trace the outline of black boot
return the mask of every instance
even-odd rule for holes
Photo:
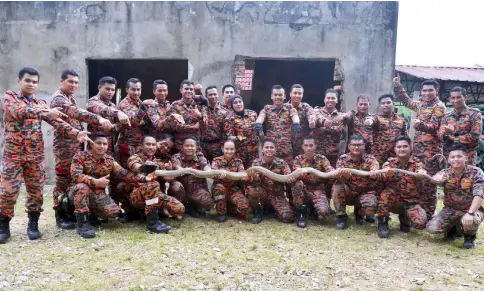
[[[365,221],[371,224],[375,223],[375,216],[373,215],[369,216],[367,216],[365,217]]]
[[[127,223],[138,220],[141,220],[141,215],[137,212],[127,212],[125,213],[119,214],[118,218],[121,223]]]
[[[81,237],[86,238],[93,238],[95,237],[95,233],[92,229],[92,227],[89,222],[89,213],[79,213],[81,214],[76,214],[77,222],[77,232]]]
[[[56,225],[57,227],[65,230],[74,229],[75,227],[74,223],[70,220],[68,216],[63,213],[62,211],[56,210],[55,213]]]
[[[263,217],[263,212],[262,207],[258,206],[254,208],[254,212],[252,220],[252,224],[258,224],[262,221]]]
[[[381,238],[388,238],[389,236],[388,220],[386,216],[378,216],[378,224],[377,228],[378,236]]]
[[[101,226],[101,222],[95,214],[91,212],[89,215],[89,222],[92,227],[99,227]]]
[[[220,215],[217,217],[217,221],[220,223],[222,223],[226,221],[227,220],[227,216],[225,215]]]
[[[405,233],[409,233],[411,228],[410,223],[409,225],[408,220],[405,214],[400,213],[398,216],[399,217],[400,225],[400,231]]]
[[[171,228],[171,227],[165,224],[159,220],[158,215],[158,210],[159,209],[155,208],[147,215],[147,219],[146,230],[153,233],[168,233]]]
[[[306,228],[306,219],[307,209],[305,205],[301,205],[301,206],[296,207],[296,224],[298,228]]]
[[[464,245],[463,245],[465,249],[470,249],[475,248],[476,244],[475,239],[476,239],[476,235],[464,235]]]
[[[10,219],[6,216],[0,216],[0,244],[5,244],[10,237],[10,232],[9,225]]]
[[[29,212],[28,215],[29,220],[27,230],[27,234],[30,240],[36,240],[40,238],[41,236],[41,234],[38,228],[38,221],[40,216],[40,212]]]
[[[191,203],[188,203],[186,206],[186,213],[195,218],[199,218],[200,216],[200,215],[197,208],[195,204]]]
[[[364,223],[364,217],[360,215],[360,212],[359,214],[361,208],[359,208],[355,207],[354,210],[355,221],[357,225],[363,225]]]
[[[346,228],[347,227],[348,215],[346,214],[341,214],[343,215],[338,215],[337,218],[335,226],[336,229],[342,230]]]
[[[447,240],[452,241],[456,240],[458,238],[462,237],[462,233],[460,229],[457,225],[454,225],[445,235]]]

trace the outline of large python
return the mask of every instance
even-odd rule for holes
[[[212,178],[216,176],[224,176],[223,179],[238,180],[246,179],[250,173],[258,172],[272,180],[285,183],[295,180],[304,174],[312,174],[325,179],[335,178],[339,172],[338,170],[331,171],[326,173],[310,167],[304,168],[300,168],[287,175],[280,175],[260,166],[252,166],[244,172],[232,172],[224,170],[215,170],[203,171],[190,168],[184,168],[176,170],[159,170],[155,171],[155,175],[163,177],[169,177],[173,178],[185,175],[192,175],[198,178]],[[382,169],[374,171],[374,173],[385,174],[390,170],[404,174],[417,177],[417,173],[394,168],[392,169]],[[370,172],[353,169],[347,169],[352,175],[365,176],[370,176]],[[435,184],[439,185],[443,182],[433,179],[430,175],[424,174],[425,178]]]

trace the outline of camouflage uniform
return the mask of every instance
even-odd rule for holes
[[[257,115],[255,111],[245,109],[244,112],[244,116],[242,117],[233,112],[230,112],[225,119],[224,128],[225,134],[228,136],[234,136],[236,139],[236,156],[242,160],[245,168],[251,167],[252,163],[258,156],[259,140],[258,134],[254,131],[253,125],[257,119]]]
[[[187,175],[177,178],[183,185],[184,189],[186,190],[185,195],[182,199],[177,199],[184,204],[193,202],[203,209],[211,209],[215,204],[211,194],[208,189],[208,187],[206,179],[197,178],[190,175]],[[171,162],[175,169],[179,167],[184,168],[191,168],[199,170],[203,170],[208,164],[206,159],[200,151],[190,160],[186,159],[182,152],[176,154],[171,158]]]
[[[449,178],[444,184],[444,208],[431,220],[427,223],[427,230],[431,233],[439,233],[448,232],[454,225],[462,225],[464,234],[467,235],[475,235],[478,231],[479,226],[483,219],[483,209],[482,205],[475,213],[473,226],[469,227],[464,227],[461,222],[462,218],[470,208],[474,197],[477,196],[484,198],[484,173],[480,168],[472,166],[466,166],[462,175],[458,176],[451,168],[443,170],[439,173],[446,173]]]
[[[320,218],[328,215],[329,211],[329,205],[326,193],[326,186],[327,180],[319,178],[317,176],[310,174],[305,174],[294,184],[292,191],[293,204],[297,207],[304,205],[312,204]],[[300,168],[304,168],[311,167],[322,172],[329,172],[334,170],[327,158],[317,153],[312,160],[305,159],[304,155],[300,155],[295,158],[293,165],[293,169],[296,170]]]
[[[183,143],[183,139],[188,136],[192,136],[196,138],[197,144],[199,144],[200,134],[200,129],[191,129],[187,128],[187,125],[194,125],[199,122],[203,121],[200,119],[194,118],[189,114],[189,110],[193,105],[188,105],[181,99],[172,103],[171,107],[168,111],[168,115],[175,113],[183,117],[185,124],[181,124],[173,118],[168,118],[167,122],[170,127],[174,133],[175,139],[175,150],[180,151]]]
[[[343,123],[348,126],[348,137],[357,134],[361,136],[366,139],[365,150],[366,153],[372,153],[373,137],[373,130],[372,126],[365,125],[364,123],[366,119],[374,119],[375,114],[368,114],[364,116],[358,112],[354,110],[349,112],[350,116],[345,118]]]
[[[90,98],[87,105],[87,110],[109,120],[113,125],[118,122],[118,110],[113,102],[104,100],[98,95]],[[116,133],[120,132],[121,126],[119,123],[113,127],[109,133],[106,133],[102,127],[92,124],[88,124],[88,131],[92,134],[102,134],[108,136],[108,149],[106,153],[107,155],[112,156],[119,160],[115,153]]]
[[[386,183],[386,187],[380,194],[377,215],[380,216],[389,216],[390,211],[401,215],[404,224],[420,230],[425,228],[427,221],[427,215],[424,209],[419,205],[420,193],[415,177],[396,172],[395,172],[393,177],[384,179]],[[399,162],[397,158],[391,157],[382,166],[383,169],[396,168],[413,172],[421,171],[424,170],[423,164],[415,157],[411,156],[408,162],[402,166]]]
[[[337,216],[340,215],[346,214],[346,205],[355,205],[355,211],[359,211],[359,216],[371,216],[375,214],[377,208],[378,200],[374,188],[377,181],[368,177],[353,175],[347,180],[335,182],[332,195]],[[349,154],[344,154],[339,159],[336,166],[337,169],[342,168],[347,168],[365,171],[373,171],[379,169],[379,165],[376,159],[371,155],[367,154],[363,154],[360,161],[354,161]]]
[[[165,194],[160,187],[160,181],[164,186],[165,180],[159,181],[153,181],[135,186],[129,197],[131,204],[138,209],[145,209],[145,214],[148,215],[154,208],[159,208],[159,213],[163,213],[170,217],[182,216],[185,211],[184,205],[175,198]],[[149,161],[151,161],[157,164],[157,170],[165,170],[165,166],[163,162],[155,158],[150,158],[142,153],[131,156],[128,160],[128,168],[131,172],[136,173],[135,164],[143,164]]]
[[[468,158],[467,164],[470,165],[475,166],[477,161],[477,151],[479,146],[478,143],[482,129],[482,117],[480,111],[477,109],[467,107],[458,113],[453,110],[445,114],[441,122],[441,126],[453,125],[455,129],[455,134],[447,134],[443,135],[439,134],[439,136],[444,143],[444,148],[443,148],[445,156],[448,157],[448,149],[450,146],[458,144],[463,146],[467,154]]]
[[[236,215],[241,218],[245,218],[249,210],[249,204],[247,199],[244,195],[243,190],[238,184],[237,181],[226,179],[220,179],[214,178],[212,189],[212,193],[216,204],[217,215],[221,216],[227,214],[227,204],[229,203],[232,205]],[[212,163],[212,169],[223,169],[232,172],[243,172],[244,168],[242,160],[234,157],[230,162],[223,156],[214,159]]]
[[[183,201],[185,196],[185,189],[181,182],[177,181],[167,182],[161,177],[159,177],[158,180],[160,182],[160,186],[161,190],[164,194],[166,191],[168,195],[175,198],[179,201]],[[161,155],[158,151],[155,155],[156,159],[166,164],[166,163],[170,163],[171,157],[171,155]],[[166,190],[166,183],[170,184],[169,185],[167,192]]]
[[[260,115],[265,116],[264,122],[266,125],[266,130],[265,137],[273,140],[276,142],[277,152],[277,156],[282,159],[283,159],[289,163],[293,160],[292,139],[292,126],[293,124],[291,110],[293,106],[287,103],[283,104],[282,108],[278,109],[273,105],[267,105],[261,110]]]
[[[325,107],[315,107],[315,111],[317,118],[316,127],[313,131],[313,136],[315,139],[317,149],[317,153],[324,155],[330,162],[334,168],[338,159],[340,141],[344,126],[342,122],[339,122],[333,119],[342,114],[335,109],[333,112],[329,113]],[[329,127],[325,127],[324,124],[325,120],[329,120],[332,121],[332,125]]]
[[[412,100],[405,92],[402,88],[395,88],[395,93],[405,106],[413,111],[417,112],[416,118],[421,121],[419,128],[415,130],[415,134],[413,144],[413,154],[423,163],[428,174],[432,176],[439,172],[438,158],[431,159],[437,154],[442,154],[442,143],[438,136],[441,120],[444,115],[445,109],[445,105],[439,103],[438,99],[433,102],[427,102]],[[429,221],[435,212],[437,201],[437,187],[429,181],[420,181],[422,189],[422,194],[420,204],[427,214]]]
[[[297,110],[302,130],[292,135],[292,145],[294,157],[303,154],[302,148],[302,144],[304,137],[308,135],[310,131],[309,124],[309,117],[315,115],[312,107],[308,103],[302,102],[296,107],[292,107]],[[285,104],[292,106],[290,102]]]
[[[406,122],[404,118],[392,112],[391,116],[385,116],[381,114],[377,115],[373,118],[374,138],[373,148],[371,154],[376,158],[380,165],[382,165],[391,157],[395,157],[395,153],[394,149],[395,145],[395,139],[400,136],[407,136],[407,126]]]
[[[295,216],[284,191],[284,183],[276,182],[262,175],[260,177],[260,181],[256,182],[251,182],[246,189],[247,195],[249,199],[251,207],[254,209],[260,206],[264,206],[266,204],[271,204],[280,220],[286,223],[291,222],[295,220]],[[271,164],[266,164],[262,158],[254,159],[252,166],[261,166],[270,170],[275,173],[286,175],[291,173],[289,166],[284,160],[275,157]]]
[[[69,191],[69,197],[74,201],[75,211],[76,214],[86,213],[91,211],[99,217],[102,218],[115,217],[119,214],[121,210],[117,204],[107,195],[104,188],[100,189],[95,188],[94,180],[109,175],[116,180],[134,183],[144,182],[146,177],[142,175],[135,175],[120,166],[112,157],[105,154],[101,159],[96,160],[92,154],[86,150],[75,155],[72,160],[71,169],[72,182]]]
[[[59,202],[59,197],[66,193],[70,182],[70,167],[73,156],[82,150],[84,145],[80,143],[76,139],[63,135],[62,131],[54,129],[54,139],[53,143],[55,160],[55,164],[56,182],[53,193],[53,208],[57,209]],[[81,121],[89,124],[98,125],[100,117],[96,115],[78,107],[76,101],[72,95],[68,96],[60,90],[57,90],[54,94],[50,106],[52,108],[58,108],[69,117],[65,121],[78,130],[82,132],[83,128]]]
[[[156,99],[154,99],[156,106],[149,106],[147,110],[147,121],[144,127],[144,134],[151,135],[158,133],[171,133],[171,129],[167,123],[168,117],[168,112],[171,106],[170,102],[166,100],[163,102],[161,102]]]
[[[201,132],[201,147],[204,154],[206,158],[210,161],[217,157],[223,155],[221,148],[221,143],[224,138],[224,120],[228,112],[222,108],[221,103],[217,102],[214,108],[207,106],[207,116],[206,120],[203,124]]]
[[[2,161],[2,170],[0,178],[0,215],[12,218],[14,214],[14,207],[19,194],[22,181],[22,176],[25,183],[27,192],[25,203],[26,208],[28,212],[42,212],[43,198],[42,192],[45,178],[44,161],[44,146],[43,135],[41,129],[42,119],[50,124],[61,134],[71,138],[75,138],[79,132],[68,124],[60,119],[52,120],[46,117],[41,116],[41,109],[50,109],[43,100],[39,100],[34,96],[28,98],[22,95],[18,92],[7,91],[3,98],[4,126],[4,149]]]

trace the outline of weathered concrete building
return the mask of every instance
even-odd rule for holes
[[[15,89],[16,72],[24,65],[36,66],[41,72],[39,96],[50,101],[50,95],[58,88],[60,72],[66,68],[77,69],[81,75],[81,86],[77,95],[80,105],[84,106],[88,97],[97,93],[97,81],[101,76],[110,75],[118,79],[121,88],[129,77],[139,77],[144,86],[143,98],[150,98],[152,80],[161,78],[169,82],[171,100],[178,98],[177,88],[182,79],[189,78],[204,85],[236,83],[247,104],[257,110],[269,101],[270,87],[277,83],[286,87],[299,82],[305,87],[305,100],[313,105],[321,105],[325,89],[341,84],[345,88],[341,106],[347,109],[353,108],[358,93],[367,93],[373,96],[389,91],[394,67],[398,10],[398,2],[95,2],[1,2],[0,9],[0,90]],[[47,124],[45,129],[48,178],[53,178],[52,128]]]

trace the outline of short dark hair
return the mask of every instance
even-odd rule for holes
[[[411,140],[408,136],[398,136],[395,140],[395,147],[397,143],[397,142],[402,141],[406,141],[410,146],[412,145]]]
[[[439,83],[435,80],[431,79],[429,80],[425,80],[422,82],[421,83],[421,87],[423,87],[425,85],[429,85],[434,86],[435,89],[439,89]]]
[[[467,153],[467,152],[463,146],[461,145],[453,145],[448,148],[448,152],[450,155],[450,152],[455,151],[461,151],[465,153]]]
[[[213,85],[208,86],[205,90],[205,96],[207,96],[208,92],[208,90],[213,89],[217,89],[217,86]]]
[[[157,81],[156,79],[153,83],[153,91],[155,91],[157,87],[157,85],[166,85],[168,88],[168,85],[166,81],[159,79]]]
[[[370,103],[370,98],[368,94],[360,94],[359,96],[358,94],[357,101],[356,99],[357,103],[362,99],[367,99]]]
[[[97,139],[102,138],[108,138],[108,136],[102,133],[97,133],[95,134],[89,135],[89,137],[94,143]]]
[[[157,141],[162,141],[168,139],[173,143],[174,141],[174,139],[172,135],[164,133],[161,133],[156,136]]]
[[[295,88],[299,88],[303,90],[304,90],[303,86],[300,84],[293,84],[290,89],[290,91],[291,93],[293,89]]]
[[[126,89],[129,89],[130,87],[130,83],[134,84],[138,83],[142,83],[141,82],[138,78],[131,78],[127,80],[126,85]]]
[[[280,89],[284,90],[284,89],[281,85],[277,85],[277,84],[273,86],[271,90],[271,93],[274,89],[278,90]]]
[[[62,80],[66,80],[68,77],[69,76],[79,77],[79,75],[75,70],[71,69],[68,69],[64,70],[61,74],[61,78]]]
[[[37,69],[33,67],[27,66],[28,67],[24,67],[19,71],[18,75],[18,79],[20,79],[21,80],[24,76],[26,74],[30,75],[37,76],[40,81],[40,74]]]
[[[99,81],[99,85],[102,86],[106,84],[112,84],[117,85],[117,80],[115,78],[108,76],[104,76],[106,77],[102,77]]]
[[[194,85],[194,82],[187,79],[186,79],[182,81],[180,85],[180,89],[182,89],[184,85]]]
[[[332,93],[336,94],[337,98],[338,96],[339,98],[338,93],[335,89],[331,88],[330,88],[326,90],[324,94],[325,98],[328,93]]]
[[[222,93],[224,93],[226,88],[233,88],[234,90],[234,95],[235,93],[235,88],[234,86],[230,84],[227,84],[223,86],[222,89]]]
[[[394,98],[393,94],[392,94],[386,93],[388,94],[382,94],[382,95],[378,97],[378,103],[381,103],[381,100],[386,98],[390,98],[392,102],[394,102]]]
[[[457,92],[461,93],[462,96],[467,96],[467,93],[465,89],[459,86],[454,86],[456,87],[452,87],[450,90],[450,94],[452,92]]]
[[[156,142],[156,138],[152,135],[144,135],[141,140],[141,144],[143,144],[147,138],[151,138],[155,139]]]
[[[273,143],[275,146],[276,144],[275,140],[269,138],[265,138],[262,142],[262,146],[263,148],[265,144],[269,142]]]
[[[182,141],[182,144],[186,143],[184,142],[190,139],[194,141],[195,141],[196,145],[198,145],[198,140],[195,136],[191,135],[187,135],[189,136],[184,137]]]
[[[366,140],[364,137],[358,134],[354,134],[353,136],[352,134],[348,140],[348,144],[352,141],[362,141],[366,144],[367,141]]]
[[[303,141],[308,140],[315,140],[315,138],[313,136],[309,135],[305,136],[303,139]]]

